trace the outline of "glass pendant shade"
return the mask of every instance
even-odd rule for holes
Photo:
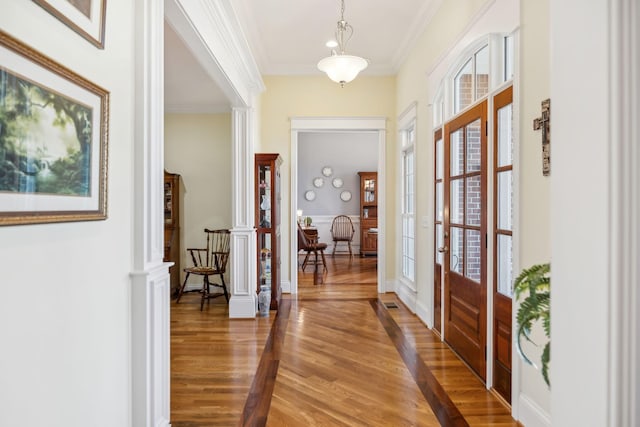
[[[363,58],[356,56],[341,54],[337,54],[321,59],[317,65],[318,69],[326,73],[331,80],[341,84],[342,86],[356,78],[360,71],[364,70],[368,66],[368,62]]]

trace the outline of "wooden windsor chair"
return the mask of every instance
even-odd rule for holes
[[[230,231],[225,229],[213,230],[205,229],[206,237],[206,248],[187,248],[193,262],[193,266],[184,269],[186,276],[184,281],[180,289],[176,302],[178,303],[184,293],[193,292],[197,292],[201,293],[201,311],[205,301],[223,295],[228,303],[229,297],[228,292],[224,278],[229,257],[230,247]],[[188,279],[191,274],[203,276],[203,284],[201,289],[185,291]],[[211,286],[220,287],[224,291],[221,293],[210,293]],[[219,276],[220,283],[213,283],[209,278],[209,276]]]
[[[332,255],[333,258],[337,250],[338,242],[347,243],[350,257],[353,257],[352,248],[351,244],[355,232],[355,228],[351,219],[351,218],[346,215],[338,215],[333,220],[332,225],[330,230],[334,244]]]

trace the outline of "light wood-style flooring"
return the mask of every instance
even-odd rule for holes
[[[376,257],[329,257],[323,285],[313,286],[312,266],[299,275],[299,293],[296,298],[285,295],[279,312],[272,311],[269,317],[246,320],[229,319],[225,298],[215,298],[200,312],[198,294],[184,296],[179,305],[171,302],[171,422],[174,427],[247,425],[256,426],[518,426],[507,409],[455,355],[452,351],[392,294],[377,295]],[[387,303],[395,303],[398,308],[388,308]]]

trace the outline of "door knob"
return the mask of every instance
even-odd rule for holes
[[[440,253],[447,253],[448,251],[448,247],[446,246],[442,247],[440,247],[436,250]]]

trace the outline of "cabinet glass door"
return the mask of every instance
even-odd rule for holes
[[[377,203],[376,196],[376,179],[372,178],[368,178],[364,180],[364,203]]]
[[[258,228],[271,228],[272,213],[271,200],[272,183],[271,180],[271,169],[269,165],[261,165],[259,169],[260,182],[259,183],[259,219]]]
[[[272,279],[272,256],[271,237],[271,233],[262,233],[258,235],[259,240],[258,244],[260,249],[260,256],[259,261],[260,265],[259,274],[259,282],[260,286],[267,285],[265,286],[271,287]]]

